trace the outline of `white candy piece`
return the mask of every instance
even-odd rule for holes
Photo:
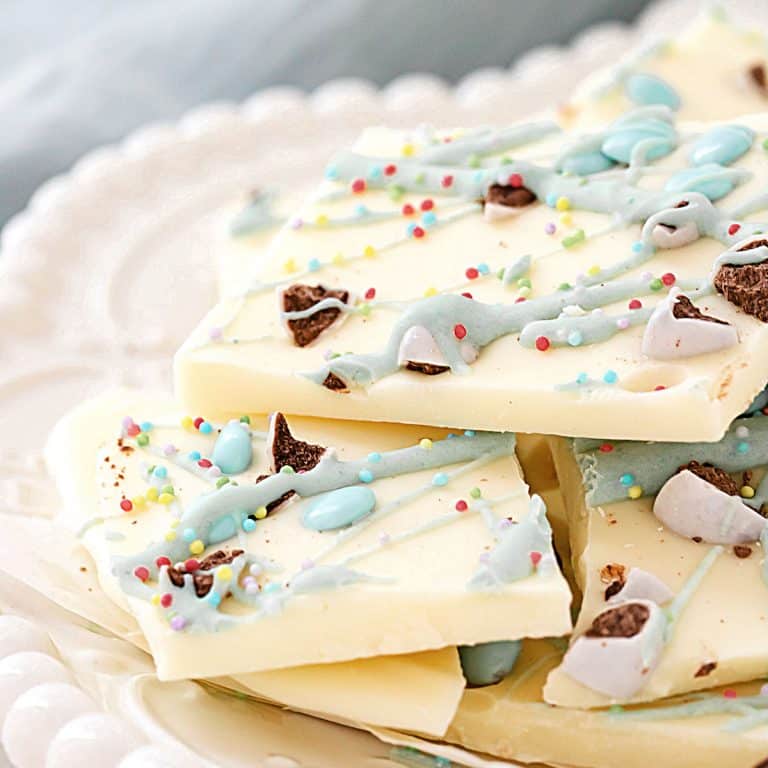
[[[116,768],[200,768],[203,764],[194,758],[185,755],[182,751],[163,746],[145,746],[132,751],[121,760]]]
[[[2,742],[8,756],[15,768],[45,768],[48,748],[60,728],[66,723],[82,714],[96,710],[96,705],[79,687],[65,683],[45,683],[31,688],[19,697],[9,711],[2,729]]]
[[[62,663],[48,655],[37,651],[26,651],[9,655],[0,662],[0,726],[1,728],[9,710],[19,696],[31,688],[42,683],[66,683],[73,682],[72,675]]]
[[[518,215],[525,210],[528,206],[507,206],[496,203],[490,203],[486,202],[483,210],[485,221],[492,222],[503,220]]]
[[[657,604],[647,600],[635,600],[630,602],[624,602],[607,610],[616,610],[622,606],[637,605],[645,606],[649,610],[648,618],[638,633],[631,637],[590,637],[583,635],[576,639],[563,658],[562,669],[569,676],[589,688],[616,699],[630,698],[640,690],[657,664],[663,646],[666,621],[663,611]]]
[[[45,768],[82,768],[86,766],[102,766],[112,768],[129,753],[139,746],[140,742],[126,722],[110,714],[96,712],[82,715],[66,723],[55,735],[48,748]]]
[[[727,494],[688,470],[683,470],[668,480],[657,494],[653,508],[654,515],[668,528],[679,535],[688,538],[700,537],[706,543],[731,545],[748,543],[757,541],[766,525],[766,519],[742,502],[740,497]]]
[[[0,616],[0,659],[22,651],[36,651],[53,656],[57,654],[49,636],[39,626],[28,620],[18,616],[8,614]]]
[[[612,605],[627,601],[646,600],[661,605],[672,599],[674,594],[664,582],[653,574],[641,568],[633,567],[629,572],[623,587],[619,592],[611,597],[607,603]]]
[[[400,345],[398,355],[398,363],[401,367],[409,361],[437,366],[447,366],[448,363],[432,335],[428,329],[422,326],[413,326],[406,331]],[[461,342],[460,347],[461,356],[467,364],[471,364],[477,357],[478,353],[476,348],[470,342]]]
[[[695,222],[690,221],[680,226],[674,227],[659,223],[654,226],[651,233],[651,238],[652,242],[657,248],[666,249],[672,249],[682,247],[695,241],[699,238],[699,231]]]
[[[673,288],[667,297],[657,305],[647,324],[642,341],[642,352],[650,358],[661,360],[668,360],[692,357],[729,348],[738,343],[738,333],[733,325],[692,318],[678,318],[674,316],[673,309],[680,291]]]

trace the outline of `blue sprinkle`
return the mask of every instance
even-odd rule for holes
[[[637,241],[632,244],[631,249],[634,253],[638,254],[642,252],[644,249],[644,245],[642,241]]]
[[[475,172],[473,177],[474,181],[480,181],[484,180],[485,176],[485,175],[484,171],[480,170],[479,170]]]
[[[372,452],[367,456],[367,460],[371,463],[376,463],[380,462],[382,457],[380,453],[378,452]]]
[[[220,604],[222,599],[220,594],[216,592],[212,591],[207,598],[208,603],[217,608]]]
[[[432,479],[432,483],[434,486],[441,487],[447,485],[449,478],[447,474],[443,472],[435,474]]]
[[[185,528],[182,533],[182,537],[185,542],[189,543],[195,540],[198,537],[194,528]]]
[[[545,201],[547,206],[551,208],[555,208],[557,201],[557,196],[553,193],[551,193],[546,196]]]
[[[406,230],[409,237],[413,237],[413,234],[416,227],[416,223],[409,223]]]
[[[489,274],[490,270],[489,266],[485,263],[481,263],[477,265],[477,269],[479,273],[485,275]]]
[[[436,214],[432,211],[428,211],[422,214],[421,221],[425,227],[429,227],[433,225],[437,222],[437,218]]]
[[[476,434],[477,433],[473,430],[466,430],[465,429],[464,434],[466,437],[474,437]]]
[[[375,179],[379,178],[382,174],[382,168],[379,166],[374,166],[369,170],[368,175],[368,179]]]
[[[248,516],[247,518],[243,520],[242,525],[243,530],[248,533],[253,531],[256,527],[256,521]]]
[[[446,439],[451,439],[455,438],[456,435],[453,433],[448,433],[446,437]]]
[[[582,385],[587,383],[588,381],[588,376],[586,372],[581,372],[577,375],[576,380],[577,384]]]
[[[199,461],[201,457],[201,455],[199,451],[193,450],[188,454],[188,458],[192,460],[193,461]]]
[[[308,267],[309,271],[313,272],[319,270],[321,266],[321,262],[316,258],[311,258],[308,263]]]
[[[367,484],[372,482],[374,478],[373,474],[370,470],[366,469],[362,469],[358,474],[358,479],[362,482]]]
[[[356,215],[360,217],[364,217],[368,215],[369,212],[367,207],[363,204],[356,205],[355,211]]]
[[[281,591],[281,585],[275,582],[271,582],[264,587],[262,591],[265,593],[275,593]]]
[[[209,422],[204,421],[200,425],[199,429],[200,433],[205,434],[209,434],[213,431],[213,427]]]
[[[152,430],[153,426],[152,422],[146,421],[140,423],[140,428],[142,432],[148,432]]]
[[[633,475],[629,473],[624,473],[626,474],[621,475],[619,479],[621,484],[628,487],[634,485],[635,479]]]
[[[330,165],[326,167],[325,174],[325,178],[329,180],[334,180],[338,178],[338,170],[334,165]]]
[[[744,454],[748,452],[749,452],[750,448],[749,444],[745,442],[741,442],[737,444],[736,449],[739,453]]]
[[[618,379],[618,375],[614,370],[609,370],[604,373],[603,377],[603,381],[608,384],[614,384]]]
[[[153,471],[153,475],[157,478],[163,479],[167,477],[167,468],[163,466],[156,466]]]
[[[581,345],[583,341],[583,337],[580,331],[574,330],[568,335],[567,340],[569,345],[575,347]]]

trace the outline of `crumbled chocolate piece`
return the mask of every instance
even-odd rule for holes
[[[349,292],[344,290],[336,290],[328,289],[321,285],[311,286],[304,284],[294,284],[282,292],[281,299],[281,308],[283,312],[297,312],[307,310],[325,299],[334,298],[346,304],[349,300]],[[306,346],[312,342],[324,331],[337,321],[341,315],[341,309],[334,307],[330,307],[318,311],[305,318],[288,320],[286,324],[293,337],[295,344],[300,347]]]
[[[768,758],[765,759],[758,764],[753,767],[755,768],[768,768]]]
[[[691,461],[688,464],[681,466],[679,471],[687,470],[714,486],[725,493],[732,496],[738,495],[739,489],[735,481],[722,469],[707,463],[702,464],[696,461]]]
[[[200,561],[198,570],[192,574],[193,587],[198,598],[204,597],[212,590],[214,579],[214,574],[205,572],[219,566],[231,563],[235,558],[244,552],[240,549],[235,549],[230,551],[218,550],[210,554]],[[182,588],[184,584],[185,571],[172,565],[167,568],[169,580],[175,587]]]
[[[222,550],[218,550],[208,555],[199,562],[199,570],[210,570],[216,567],[232,563],[234,559],[243,553],[243,549],[235,549],[228,552]]]
[[[607,601],[614,596],[620,592],[625,586],[624,582],[616,580],[610,583],[606,589],[604,594],[606,602]]]
[[[759,62],[748,67],[748,75],[756,86],[765,93],[768,93],[768,79],[766,73],[766,68],[764,64]]]
[[[626,580],[626,566],[616,563],[609,563],[601,568],[600,573],[601,582],[608,584],[615,581],[619,581],[623,585]]]
[[[768,322],[768,260],[755,264],[745,264],[741,265],[723,264],[718,270],[713,281],[715,287],[727,300],[741,309],[748,314],[756,317],[763,322]],[[764,240],[751,241],[740,250],[746,250],[763,245],[768,245],[768,241]]]
[[[195,573],[193,576],[193,583],[196,594],[198,598],[203,598],[210,592],[213,586],[214,577],[213,574],[207,573]]]
[[[442,374],[450,370],[449,366],[437,365],[412,361],[407,361],[405,366],[408,370],[412,370],[430,376]]]
[[[695,674],[694,676],[697,678],[705,677],[712,673],[717,667],[717,662],[708,662],[703,664],[702,664]]]
[[[322,383],[324,387],[332,391],[340,393],[348,393],[349,391],[348,385],[337,375],[331,372],[329,372]]]
[[[265,505],[268,513],[272,512],[286,502],[290,498],[295,495],[295,491],[289,490],[273,501]],[[255,482],[258,483],[273,475],[264,474],[257,477]],[[255,517],[251,516],[255,521]]]
[[[701,543],[703,540],[704,539],[700,536],[695,536],[691,539],[696,543]]]
[[[612,637],[631,638],[638,634],[650,617],[650,611],[645,605],[638,603],[627,603],[614,608],[610,609],[598,615],[593,622],[591,627],[586,633],[586,637],[595,638],[603,637],[607,638]]]
[[[536,196],[531,190],[524,186],[520,186],[504,185],[496,183],[489,187],[483,202],[500,205],[506,207],[520,208],[531,204],[537,200]]]
[[[184,587],[184,572],[172,565],[167,567],[168,578],[173,586],[180,588]]]
[[[273,415],[270,426],[270,442],[268,449],[271,455],[273,472],[278,472],[287,465],[297,472],[305,472],[314,468],[319,462],[326,450],[324,446],[317,445],[295,439],[292,434],[285,416],[278,412]]]
[[[735,545],[733,549],[735,556],[741,559],[745,559],[750,557],[752,553],[752,548],[746,545]]]
[[[710,322],[718,324],[729,325],[726,321],[704,314],[692,303],[687,296],[679,295],[672,307],[672,313],[675,318],[682,319],[692,319]]]
[[[685,200],[680,200],[673,208],[678,209],[686,207],[689,205],[689,201]]]

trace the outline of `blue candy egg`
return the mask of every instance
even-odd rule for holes
[[[213,462],[226,474],[240,474],[250,467],[253,455],[252,443],[247,426],[239,422],[229,422],[221,431],[216,441],[212,455]]]
[[[598,150],[591,152],[585,152],[566,157],[561,161],[560,166],[563,171],[582,176],[586,176],[606,170],[612,167],[614,163],[611,159]]]
[[[237,534],[237,525],[234,518],[229,514],[220,518],[212,524],[208,532],[207,540],[209,544],[214,545],[232,538]]]
[[[641,73],[637,73],[630,76],[625,83],[625,93],[630,100],[639,105],[664,105],[674,110],[679,109],[681,103],[679,95],[667,82],[655,76]]]
[[[365,486],[351,486],[338,489],[318,496],[310,503],[303,515],[303,523],[305,527],[319,532],[333,530],[354,524],[371,513],[376,503],[375,495],[371,489]]]
[[[716,164],[708,164],[679,171],[669,178],[665,186],[666,191],[677,192],[697,192],[704,195],[712,201],[716,201],[731,192],[734,187],[733,179],[728,169]]]
[[[672,152],[676,145],[676,135],[674,129],[667,123],[661,120],[653,118],[639,118],[635,120],[628,120],[610,129],[603,142],[601,148],[602,153],[615,161],[629,164],[637,144],[651,140],[652,144],[644,151],[644,159],[650,161],[664,156]]]
[[[489,642],[471,646],[459,646],[459,653],[463,674],[470,686],[478,687],[496,684],[510,674],[516,663],[520,653],[522,644],[520,640],[510,641]]]
[[[723,165],[727,165],[735,161],[751,148],[754,138],[754,133],[749,127],[738,125],[715,126],[699,138],[693,145],[690,155],[690,161],[693,165],[700,166],[711,163]]]

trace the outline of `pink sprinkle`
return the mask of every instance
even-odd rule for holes
[[[186,621],[183,616],[174,616],[170,622],[171,629],[175,631],[180,631],[184,629],[186,625]]]
[[[458,500],[455,505],[455,509],[460,512],[464,512],[468,509],[468,505],[466,501],[464,500]]]
[[[129,416],[127,416],[122,419],[122,427],[126,430],[134,424],[134,423],[133,419]]]
[[[165,456],[170,456],[176,453],[178,449],[174,445],[169,443],[164,446],[162,450]]]
[[[290,223],[290,227],[295,230],[297,230],[301,228],[303,224],[303,222],[301,218],[293,218]]]
[[[160,600],[161,606],[166,608],[170,607],[173,601],[173,597],[170,593],[166,593],[161,596]]]
[[[723,691],[723,695],[725,698],[732,699],[738,698],[738,692],[733,689],[728,688]]]
[[[207,469],[211,467],[212,467],[212,463],[209,459],[203,458],[198,461],[198,465],[202,468],[206,468]]]
[[[209,330],[209,338],[212,340],[221,340],[223,333],[221,327],[211,327]]]
[[[624,330],[630,326],[630,322],[628,318],[619,318],[616,322],[617,328]]]
[[[530,552],[530,558],[533,565],[535,568],[539,564],[543,556],[541,552],[535,551]]]
[[[148,569],[144,566],[137,566],[134,570],[134,576],[141,581],[146,582],[149,578],[150,574]]]

